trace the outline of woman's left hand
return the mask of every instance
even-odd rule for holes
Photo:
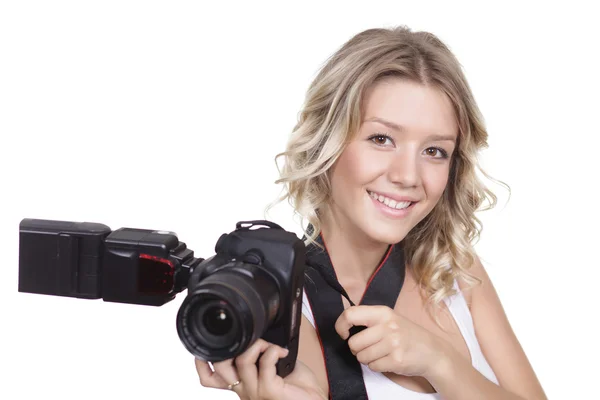
[[[336,321],[335,328],[342,339],[346,340],[349,335],[349,331],[352,326],[367,326],[364,330],[352,336],[348,341],[350,349],[360,362],[376,372],[390,372],[407,376],[422,376],[427,377],[435,372],[444,360],[444,347],[441,339],[420,326],[394,312],[391,308],[384,306],[374,306],[360,305],[347,308]]]

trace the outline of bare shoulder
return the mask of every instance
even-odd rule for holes
[[[510,324],[498,294],[485,268],[477,256],[469,272],[481,280],[481,284],[465,291],[465,296],[470,308],[477,338],[480,344],[481,349],[498,379],[500,385],[508,390],[528,399],[546,399],[543,389],[523,349]],[[459,281],[459,287],[464,288],[466,283]]]

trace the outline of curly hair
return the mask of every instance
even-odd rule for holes
[[[457,145],[452,158],[448,183],[441,198],[432,211],[406,235],[403,241],[406,261],[423,291],[427,305],[438,305],[445,297],[454,294],[453,283],[456,278],[461,278],[471,286],[480,281],[468,272],[476,257],[473,245],[482,232],[482,224],[475,214],[487,200],[488,205],[483,210],[491,209],[498,203],[495,194],[481,183],[477,175],[478,170],[488,178],[492,179],[478,164],[477,156],[480,149],[488,147],[487,140],[488,136],[481,113],[458,61],[446,45],[432,33],[422,31],[416,32],[405,26],[369,29],[354,36],[329,58],[310,85],[303,106],[284,152],[276,155],[275,162],[282,156],[285,160],[283,168],[278,168],[281,176],[275,183],[284,185],[284,193],[276,202],[286,199],[301,219],[308,242],[314,242],[321,230],[319,211],[329,201],[331,192],[329,171],[361,126],[365,90],[383,78],[396,77],[439,89],[448,96],[453,106],[459,127]]]

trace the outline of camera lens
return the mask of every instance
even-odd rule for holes
[[[228,302],[213,294],[205,293],[196,296],[195,301],[190,304],[183,321],[188,337],[199,344],[201,343],[207,350],[216,351],[228,348],[235,345],[240,340],[241,324],[239,316]]]
[[[243,352],[249,345],[262,336],[274,321],[279,307],[279,294],[277,284],[268,274],[256,270],[252,273],[225,267],[202,280],[193,287],[188,288],[188,294],[180,307],[177,317],[177,331],[184,346],[199,359],[216,362],[234,357]]]
[[[202,322],[206,327],[206,328],[211,334],[220,336],[225,335],[230,332],[233,325],[232,317],[226,309],[222,307],[216,307],[211,308],[206,311],[203,317]]]

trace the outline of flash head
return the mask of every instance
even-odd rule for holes
[[[23,219],[20,224],[19,257],[19,291],[23,292],[92,299],[123,303],[160,306],[170,301],[185,288],[191,268],[203,261],[202,257],[196,259],[192,250],[188,249],[185,243],[179,241],[175,232],[143,229],[123,228],[113,231],[106,225],[97,223],[60,221],[33,219]]]

